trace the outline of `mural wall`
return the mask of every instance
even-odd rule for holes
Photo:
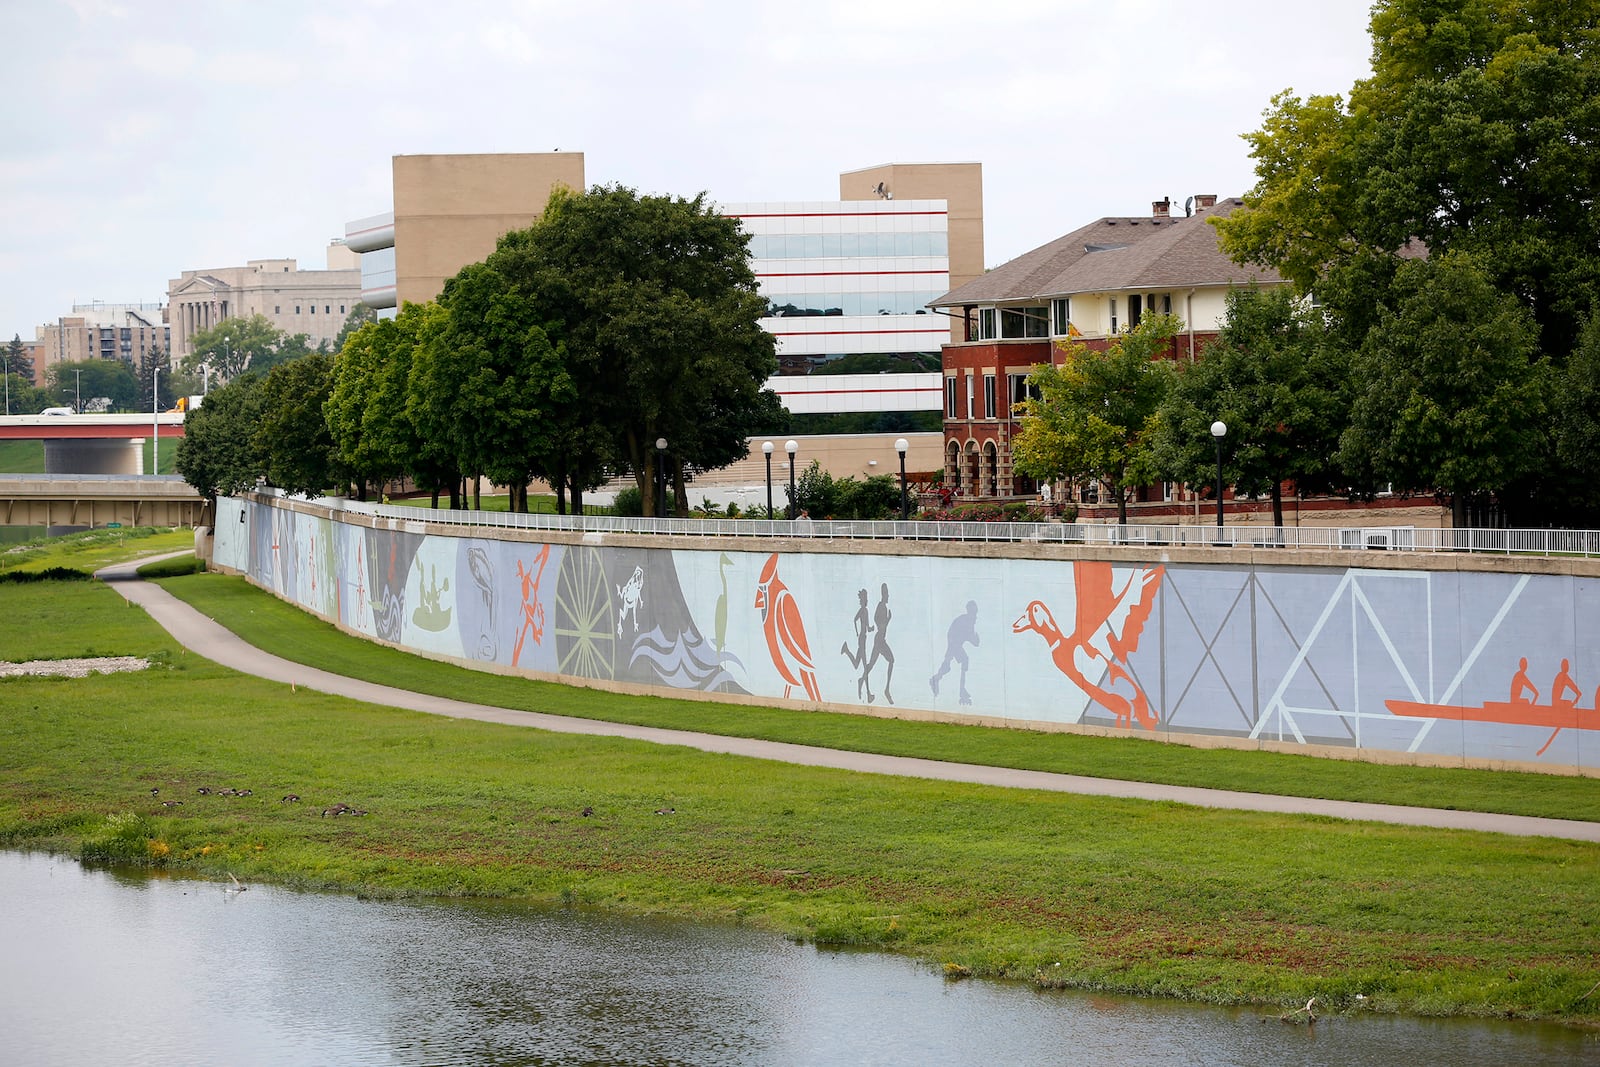
[[[1560,767],[1600,768],[1600,579],[1526,574],[933,557],[729,551],[713,542],[688,550],[542,544],[371,529],[261,503],[219,500],[215,562],[348,629],[430,653],[513,668],[658,687],[986,716],[1016,722],[1091,724],[1134,732],[1210,735]]]

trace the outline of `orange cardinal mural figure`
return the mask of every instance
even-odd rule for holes
[[[1054,665],[1095,702],[1113,713],[1118,727],[1130,727],[1135,717],[1146,730],[1156,729],[1156,720],[1149,710],[1148,698],[1127,670],[1127,656],[1136,650],[1141,631],[1151,612],[1163,572],[1163,567],[1134,569],[1119,588],[1111,563],[1075,561],[1076,622],[1072,633],[1064,636],[1046,604],[1037,600],[1030,602],[1023,615],[1013,623],[1013,633],[1036,632],[1047,641]],[[1077,660],[1080,652],[1085,661],[1106,660],[1110,682],[1125,681],[1133,690],[1133,699],[1091,682]]]
[[[764,630],[773,664],[786,683],[784,698],[788,697],[794,687],[801,686],[813,701],[821,700],[808,642],[797,602],[777,574],[778,556],[775,552],[764,565],[759,577],[754,606],[761,610]]]

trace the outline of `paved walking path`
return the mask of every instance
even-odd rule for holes
[[[183,646],[213,661],[248,674],[376,704],[465,719],[544,729],[556,732],[625,738],[799,764],[871,773],[1080,794],[1176,802],[1205,807],[1328,816],[1343,819],[1600,842],[1600,823],[1452,810],[1317,799],[1127,781],[858,752],[576,718],[500,708],[412,692],[334,674],[274,656],[248,644],[157,585],[137,579],[136,568],[152,560],[148,558],[103,569],[96,574],[130,601],[142,607]]]

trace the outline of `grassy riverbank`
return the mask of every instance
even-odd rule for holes
[[[1600,1023],[1600,845],[1231,812],[878,777],[776,764],[611,739],[564,736],[378,708],[238,675],[180,651],[145,615],[94,583],[0,586],[0,658],[135,653],[154,662],[144,675],[0,680],[0,844],[180,866],[207,874],[385,894],[488,895],[750,923],[803,939],[902,950],[956,973],[1015,976],[1048,985],[1166,994],[1224,1003],[1301,1004],[1313,994],[1333,1009],[1511,1015]],[[520,685],[541,708],[556,688],[471,674],[453,693],[490,681]],[[844,730],[875,720],[779,714]],[[322,815],[342,803],[368,815]],[[172,583],[223,588],[201,576]],[[603,696],[562,690],[575,702]]]

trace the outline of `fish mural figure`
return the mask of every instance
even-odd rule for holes
[[[786,683],[784,697],[788,698],[794,687],[802,687],[813,701],[821,700],[812,657],[798,604],[778,575],[778,556],[775,552],[767,560],[760,573],[754,606],[761,610],[763,627],[773,664]]]
[[[1121,579],[1108,562],[1077,561],[1073,564],[1077,615],[1072,633],[1064,635],[1048,607],[1040,600],[1031,601],[1012,627],[1014,633],[1035,632],[1046,640],[1055,666],[1096,703],[1112,713],[1118,727],[1130,728],[1135,718],[1144,729],[1154,731],[1157,724],[1146,695],[1130,673],[1126,657],[1136,650],[1142,630],[1150,615],[1163,574],[1163,567],[1130,568]],[[1099,660],[1105,662],[1106,687],[1089,679]],[[1110,688],[1121,681],[1133,690],[1131,699]]]

